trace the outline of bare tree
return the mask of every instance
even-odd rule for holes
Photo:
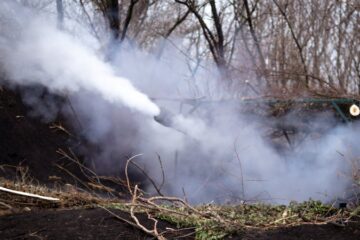
[[[140,1],[138,0],[123,1],[115,0],[93,0],[94,3],[107,19],[112,36],[114,40],[122,42],[126,37],[127,32],[132,19],[134,9],[135,5]],[[122,11],[125,7],[127,5],[126,13],[123,15]],[[123,16],[124,17],[124,22],[122,23]]]
[[[214,0],[210,0],[200,5],[196,4],[196,1],[190,0],[183,1],[181,0],[174,0],[178,3],[183,5],[187,7],[187,8],[196,18],[201,27],[202,31],[214,60],[219,69],[223,72],[226,72],[227,66],[225,55],[225,42],[222,24],[220,14],[221,14],[218,10]],[[215,26],[215,30],[212,30],[210,26],[206,22],[201,12],[203,7],[207,4],[209,4],[211,9],[211,15],[214,26]]]
[[[290,94],[303,91],[319,94],[348,94],[360,92],[359,47],[360,41],[359,32],[360,20],[359,5],[356,0],[342,1],[333,0],[315,1],[302,1],[274,0],[270,1],[250,0],[235,1],[231,0],[217,1],[211,0],[78,0],[82,2],[92,2],[98,12],[102,14],[115,39],[121,42],[127,39],[131,39],[140,47],[148,50],[157,49],[160,58],[162,50],[164,39],[174,47],[189,60],[189,75],[196,79],[197,68],[202,67],[201,62],[208,62],[212,60],[222,74],[222,79],[230,80],[234,92],[241,89],[243,84],[248,80],[255,82],[266,90],[282,93],[286,92]],[[172,37],[183,40],[179,45],[171,44]],[[92,19],[93,23],[98,21]],[[92,17],[92,12],[88,17]]]
[[[309,85],[309,79],[306,61],[304,55],[303,51],[304,45],[300,44],[299,40],[296,34],[293,26],[287,15],[286,10],[287,5],[285,3],[285,6],[283,7],[275,0],[273,0],[273,1],[278,8],[280,13],[283,17],[290,31],[292,38],[293,39],[295,43],[301,60],[303,67],[305,78],[305,85],[308,89]]]
[[[64,17],[64,13],[63,2],[62,0],[56,0],[57,16],[57,20],[58,28],[61,29],[63,28]]]
[[[127,12],[126,16],[121,33],[121,36],[120,41],[123,41],[125,39],[128,28],[132,18],[134,7],[139,1],[140,0],[131,0]]]

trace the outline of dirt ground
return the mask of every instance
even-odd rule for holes
[[[127,239],[131,240],[140,239],[153,239],[153,237],[119,220],[102,209],[78,209],[76,210],[50,210],[3,216],[0,219],[0,239],[53,239],[57,240],[64,239]],[[345,227],[341,227],[329,224],[327,225],[305,225],[294,227],[279,228],[271,230],[261,231],[246,231],[236,236],[230,236],[226,239],[251,240],[264,240],[268,239],[285,240],[299,239],[304,240],[312,240],[322,239],[326,240],[349,239],[360,239],[360,224],[356,223]],[[194,239],[194,235],[192,230],[178,231],[176,235],[164,235],[169,239]],[[176,228],[168,223],[160,222],[158,228],[165,232],[167,228]],[[129,215],[120,211],[113,211],[118,215],[124,218],[130,219]],[[139,220],[149,227],[151,223],[146,221],[146,216],[140,216]]]
[[[42,122],[40,119],[28,117],[28,109],[22,102],[19,94],[3,88],[0,92],[0,177],[11,179],[19,181],[24,175],[24,169],[28,169],[25,175],[31,175],[32,179],[49,186],[56,185],[51,176],[56,176],[57,184],[74,183],[74,178],[56,166],[64,166],[81,180],[82,174],[78,167],[61,158],[56,152],[59,148],[64,149],[70,148],[75,141],[70,136],[56,128],[51,128],[51,124]],[[15,213],[0,214],[0,239],[153,239],[153,237],[111,215],[101,208],[77,208],[65,209],[57,208],[55,209],[30,209]],[[279,228],[271,230],[245,230],[235,236],[228,236],[228,239],[309,239],[360,239],[360,224],[357,222],[344,227],[340,227],[332,224],[322,225],[305,225],[293,227]],[[164,235],[169,239],[194,239],[194,230],[176,231],[176,234]],[[166,231],[170,228],[176,229],[176,227],[160,220],[158,228],[162,231]],[[118,210],[114,210],[116,214],[126,219],[131,219],[128,214]],[[153,224],[144,216],[138,216],[145,225]],[[4,196],[0,191],[0,203]],[[22,168],[16,167],[20,165]]]
[[[331,240],[350,239],[354,240],[356,239],[360,239],[360,223],[353,223],[355,224],[350,224],[346,227],[342,227],[330,224],[322,225],[303,225],[294,227],[290,227],[278,228],[271,230],[256,232],[251,231],[245,234],[245,236],[233,238],[234,239],[244,239],[253,240],[257,239],[262,240],[274,240],[272,239],[281,240],[294,240],[298,239],[305,240]]]
[[[91,210],[87,209],[79,210],[46,211],[6,216],[0,219],[0,238],[3,239],[147,239],[148,236],[128,225],[116,220],[116,219],[101,209],[95,209]]]
[[[153,237],[119,220],[102,209],[80,209],[76,210],[66,210],[56,211],[50,210],[33,213],[27,213],[23,214],[11,215],[0,218],[0,239],[52,239],[56,240],[67,239],[127,239],[131,240],[140,239],[153,239]],[[186,235],[193,234],[189,231],[178,231],[176,236],[181,236],[181,239],[194,239],[191,237],[186,237]],[[158,227],[164,231],[169,227],[174,228],[174,227],[161,221]],[[123,212],[114,210],[114,213],[123,218],[130,219],[129,215]],[[170,239],[176,238],[175,234],[165,234],[166,237]],[[139,216],[139,220],[144,222],[145,216]]]
[[[65,166],[69,170],[81,178],[81,173],[76,165],[63,159],[56,151],[59,149],[66,149],[72,146],[74,140],[65,133],[54,127],[53,123],[45,123],[38,118],[29,117],[28,114],[30,109],[23,104],[19,93],[4,89],[0,93],[0,164],[2,167],[0,170],[1,175],[9,178],[20,177],[22,167],[14,168],[18,166],[22,166],[24,171],[28,168],[27,174],[31,176],[42,183],[53,183],[48,176],[56,176],[59,181],[70,182],[74,181],[70,176],[55,165]],[[61,122],[61,119],[54,122]]]

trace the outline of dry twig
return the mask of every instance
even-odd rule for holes
[[[29,197],[34,198],[50,201],[60,201],[60,199],[58,198],[48,197],[35,194],[19,191],[8,189],[9,188],[0,187],[0,191],[1,191],[13,194]]]
[[[74,135],[69,132],[65,127],[63,127],[61,123],[58,124],[54,123],[48,128],[52,129],[59,130],[63,132],[72,137],[74,137]]]
[[[136,225],[140,227],[141,229],[142,230],[147,233],[157,237],[158,240],[165,240],[165,238],[161,235],[159,233],[157,227],[158,221],[154,218],[147,212],[148,218],[149,220],[153,220],[154,221],[154,225],[153,230],[150,230],[148,229],[140,223],[138,219],[135,215],[134,211],[137,205],[136,203],[139,196],[137,195],[138,193],[138,187],[139,186],[135,185],[132,197],[132,205],[130,209],[130,213],[133,220],[135,221]]]
[[[160,190],[163,184],[163,181],[159,188],[155,182],[146,172],[146,171],[142,168],[136,163],[132,160],[137,156],[140,156],[138,155],[135,156],[127,160],[126,169],[126,173],[128,169],[128,164],[130,163],[136,167],[136,168],[142,172],[144,176],[148,179],[155,189],[157,193],[161,196],[163,196],[163,195]],[[161,162],[161,166],[162,168],[162,164]],[[160,162],[162,161],[160,160],[159,160]]]
[[[10,210],[14,209],[13,208],[12,206],[3,202],[0,202],[0,206],[1,205],[9,209]]]

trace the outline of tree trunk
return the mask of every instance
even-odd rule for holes
[[[61,0],[56,0],[57,16],[57,26],[59,30],[63,29],[64,15],[63,1]]]
[[[119,8],[119,4],[118,0],[107,0],[107,6],[106,13],[105,13],[107,17],[109,22],[109,26],[112,34],[112,38],[116,41],[119,37],[120,33],[119,34],[120,28],[120,23]]]

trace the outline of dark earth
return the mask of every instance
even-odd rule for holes
[[[63,166],[80,179],[84,178],[79,167],[63,158],[56,152],[59,148],[66,149],[74,145],[74,139],[66,133],[56,128],[50,128],[54,124],[66,124],[61,118],[47,124],[39,118],[29,116],[29,108],[23,104],[19,92],[0,88],[0,177],[16,180],[22,176],[18,169],[28,169],[28,174],[32,180],[50,187],[59,184],[71,183],[76,184],[74,178],[56,166]],[[0,239],[155,239],[149,235],[125,222],[118,219],[102,209],[94,207],[95,208],[47,209],[41,209],[14,213],[0,214]],[[268,230],[245,230],[235,236],[229,236],[228,239],[275,239],[279,240],[292,239],[360,239],[360,225],[358,222],[342,227],[333,224],[319,225],[304,225],[292,227],[285,227]],[[194,233],[190,230],[179,231],[176,235],[164,235],[169,239],[194,239]],[[177,228],[166,222],[159,221],[159,230],[165,231],[169,228]],[[117,215],[130,220],[130,215],[119,210],[114,210]],[[144,216],[138,217],[146,225],[153,224]],[[0,203],[4,196],[0,191]],[[56,184],[52,179],[56,176]]]

